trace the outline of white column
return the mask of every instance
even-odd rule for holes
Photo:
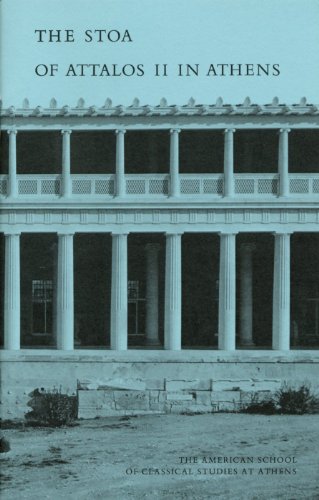
[[[236,234],[222,234],[220,236],[220,262],[219,285],[219,325],[218,348],[224,350],[235,350],[236,344],[235,340],[236,316],[236,242]]]
[[[72,191],[71,168],[71,155],[70,142],[71,130],[62,130],[62,172],[62,188],[61,193],[63,197],[67,198],[72,195]]]
[[[283,233],[281,234],[275,234],[274,270],[273,291],[273,349],[278,350],[290,350],[290,234]]]
[[[174,350],[181,350],[181,314],[182,310],[181,295],[181,234],[166,234],[166,250],[165,273],[165,320],[164,335],[165,339],[164,344],[165,349]]]
[[[224,196],[229,197],[234,196],[234,146],[233,144],[234,140],[233,138],[235,130],[233,129],[226,129],[224,132]]]
[[[170,132],[170,196],[174,197],[178,197],[180,194],[180,190],[179,167],[179,137],[180,129],[171,129]]]
[[[159,267],[158,256],[160,245],[150,243],[146,245],[146,336],[145,341],[147,345],[159,345],[158,328],[158,297]]]
[[[253,338],[253,252],[255,249],[255,244],[246,243],[241,245],[240,250],[240,345],[249,347],[254,345]]]
[[[112,234],[112,268],[111,291],[111,349],[118,350],[126,350],[128,341],[128,331],[127,327],[128,305],[127,274],[127,234]]]
[[[20,350],[20,234],[5,234],[5,279],[4,302],[4,348],[11,350]]]
[[[74,347],[74,281],[73,258],[73,234],[67,233],[58,233],[58,265],[57,300],[57,348],[63,350],[72,350]]]
[[[9,138],[9,155],[8,188],[8,196],[13,198],[17,196],[18,191],[17,186],[17,161],[16,146],[16,142],[17,130],[13,129],[8,130]]]
[[[124,129],[116,130],[116,189],[115,194],[120,197],[125,196],[126,192],[125,179],[125,144],[124,140],[126,131]]]
[[[278,162],[279,184],[279,196],[289,196],[289,166],[288,143],[288,135],[291,129],[280,129],[279,136],[279,149]]]

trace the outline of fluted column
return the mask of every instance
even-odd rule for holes
[[[179,167],[179,137],[180,129],[171,129],[170,132],[170,196],[174,197],[178,197],[180,194],[180,190]]]
[[[74,281],[73,258],[73,234],[67,233],[58,233],[58,267],[57,290],[57,348],[63,350],[72,350],[74,347]]]
[[[276,233],[275,237],[274,268],[273,293],[273,349],[278,350],[290,350],[290,234],[284,233],[280,234]]]
[[[9,138],[9,159],[8,182],[8,196],[13,198],[17,196],[18,191],[17,182],[17,161],[16,142],[17,130],[13,129],[8,130]]]
[[[181,350],[181,314],[182,310],[181,297],[181,234],[166,234],[166,250],[165,273],[165,343],[165,349],[174,350]]]
[[[235,130],[233,129],[226,129],[224,132],[224,197],[230,197],[234,196],[234,138],[233,138]]]
[[[120,197],[125,196],[126,192],[125,179],[125,132],[127,132],[123,129],[118,129],[120,130],[116,130],[116,189],[115,194]]]
[[[112,234],[112,268],[111,291],[111,349],[118,350],[126,350],[128,342],[128,322],[127,318],[128,314],[128,301],[127,278],[127,234]]]
[[[151,243],[146,245],[146,336],[145,341],[147,345],[159,345],[158,328],[158,298],[159,266],[158,257],[160,245]]]
[[[279,183],[279,195],[284,197],[289,195],[289,163],[288,146],[289,148],[288,141],[288,135],[291,129],[280,129],[279,136],[279,150],[278,161]]]
[[[235,350],[236,309],[236,237],[234,233],[228,234],[220,233],[220,261],[219,284],[219,325],[218,348],[224,350]]]
[[[71,144],[70,146],[71,138],[71,130],[62,130],[62,188],[61,193],[63,197],[67,198],[72,195],[72,189],[71,168]]]
[[[20,234],[5,234],[5,279],[4,302],[4,348],[12,350],[20,350]]]
[[[255,249],[255,245],[250,243],[241,244],[240,251],[240,345],[249,347],[254,345],[253,338],[253,252]]]

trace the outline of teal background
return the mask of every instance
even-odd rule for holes
[[[42,105],[47,106],[51,97],[56,97],[59,105],[75,105],[79,97],[83,97],[88,105],[102,105],[108,96],[116,104],[130,104],[134,97],[138,97],[142,104],[157,104],[164,95],[170,104],[185,104],[192,95],[198,103],[213,103],[221,95],[226,103],[242,102],[248,94],[254,102],[269,103],[276,94],[282,102],[291,103],[298,102],[303,95],[311,102],[319,102],[319,0],[61,0],[1,0],[1,92],[4,105],[21,106],[23,98],[28,97],[31,106]],[[70,63],[145,64],[145,77],[65,77],[64,73]],[[279,63],[281,70],[280,77],[204,77],[210,63]],[[84,43],[84,29],[129,29],[134,43]],[[75,29],[76,43],[37,43],[34,29]],[[176,77],[178,63],[200,64],[203,73],[198,77]],[[59,63],[59,73],[54,77],[36,77],[34,69],[38,63]],[[170,76],[157,79],[153,73],[154,63],[168,63]]]

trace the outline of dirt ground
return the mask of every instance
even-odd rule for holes
[[[0,455],[1,477],[2,481],[1,500],[14,499],[113,499],[209,499],[214,498],[231,500],[274,499],[319,499],[319,425],[318,416],[269,416],[220,413],[194,416],[182,415],[170,415],[110,418],[81,421],[74,427],[52,429],[46,428],[18,428],[5,430],[4,434],[11,442],[11,451]]]

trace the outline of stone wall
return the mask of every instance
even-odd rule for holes
[[[157,413],[206,412],[237,410],[251,400],[254,395],[265,396],[277,390],[285,382],[297,387],[304,383],[309,383],[314,391],[319,391],[318,369],[319,365],[319,351],[291,351],[287,352],[263,351],[237,351],[233,352],[213,351],[156,351],[136,350],[122,352],[108,351],[71,351],[73,352],[24,350],[24,351],[4,351],[0,352],[1,366],[1,392],[0,415],[2,419],[13,419],[22,418],[31,408],[27,406],[32,392],[35,388],[50,390],[57,388],[68,394],[79,394],[79,418],[93,418],[97,416],[126,415]]]

